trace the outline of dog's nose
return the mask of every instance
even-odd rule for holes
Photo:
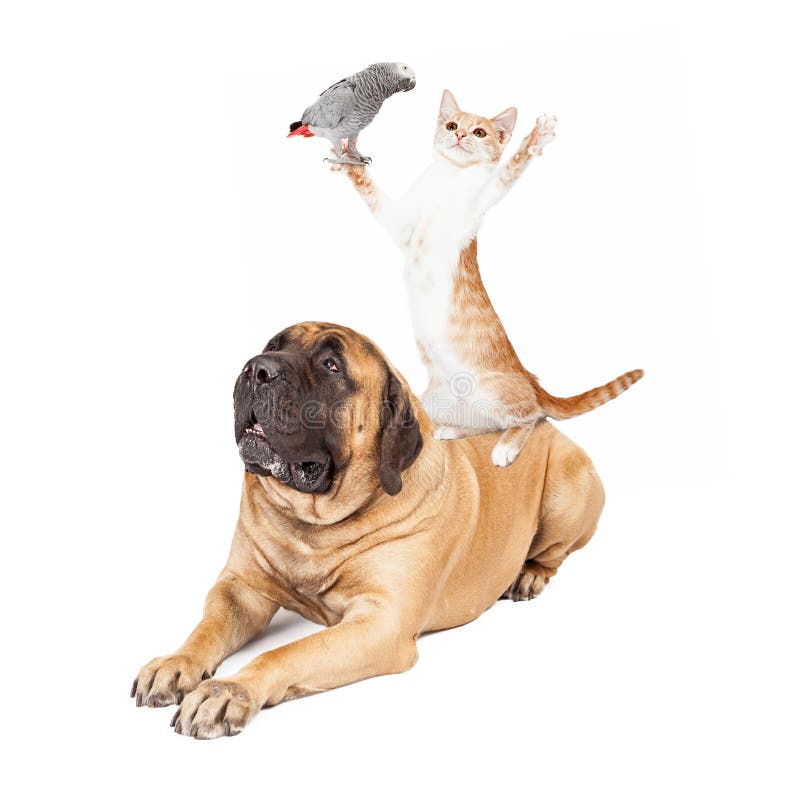
[[[260,355],[251,359],[245,366],[243,372],[257,383],[262,384],[269,383],[277,378],[283,370],[283,365],[278,359],[265,355]]]

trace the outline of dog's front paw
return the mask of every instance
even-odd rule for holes
[[[195,690],[186,696],[171,722],[176,733],[191,736],[197,739],[210,739],[222,736],[233,736],[239,733],[259,709],[246,688],[238,682],[230,680],[205,680]]]
[[[141,669],[133,684],[130,697],[135,697],[137,706],[161,707],[176,703],[180,704],[184,696],[193,690],[201,681],[211,677],[212,672],[203,665],[187,656],[173,655],[153,659]]]
[[[556,116],[541,115],[537,120],[537,124],[526,139],[525,146],[530,156],[541,156],[543,147],[554,140],[557,121]]]

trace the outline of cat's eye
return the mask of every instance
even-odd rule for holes
[[[453,122],[448,122],[445,127],[446,127],[446,130],[451,131],[456,131],[458,127],[457,123]]]
[[[476,128],[473,132],[475,136],[479,138],[483,138],[486,136],[486,132],[484,129],[480,128]]]
[[[322,366],[326,369],[331,372],[339,372],[339,368],[337,362],[332,358],[327,358],[322,361]]]

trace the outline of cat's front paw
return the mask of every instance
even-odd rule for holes
[[[353,180],[357,184],[363,184],[366,180],[366,167],[363,162],[353,163],[332,158],[324,160],[329,165],[331,172],[342,172]]]
[[[537,124],[528,136],[525,144],[528,154],[532,156],[540,156],[545,145],[553,141],[556,135],[555,130],[557,122],[557,117],[544,114],[537,119]]]
[[[468,435],[463,429],[445,426],[442,426],[435,429],[433,433],[433,438],[436,440],[452,440],[462,438]]]

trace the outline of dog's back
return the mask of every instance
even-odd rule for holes
[[[467,541],[446,585],[432,628],[438,629],[465,623],[478,616],[502,596],[527,600],[538,594],[568,554],[586,544],[594,532],[604,501],[602,485],[587,454],[547,421],[536,426],[527,445],[513,464],[503,470],[492,465],[489,456],[496,442],[497,433],[440,443],[450,449],[451,468],[460,475],[454,483],[464,486],[475,480],[478,492],[478,512],[474,529],[462,532]]]

